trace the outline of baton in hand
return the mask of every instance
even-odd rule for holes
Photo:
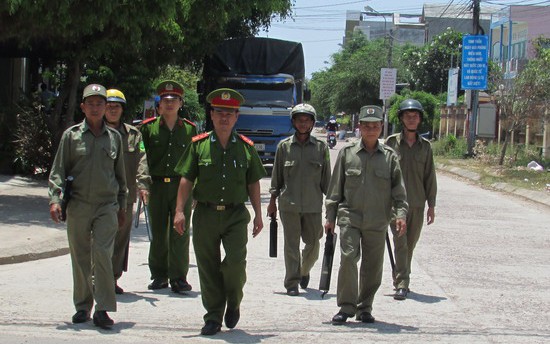
[[[274,212],[269,216],[271,217],[270,226],[270,234],[269,253],[269,257],[277,257],[277,231],[278,227],[277,220]]]
[[[334,254],[335,253],[337,234],[329,232],[326,236],[325,246],[324,250],[320,281],[319,286],[319,290],[323,292],[321,296],[323,299],[329,290],[330,286],[332,270]]]

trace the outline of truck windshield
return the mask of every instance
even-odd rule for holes
[[[275,107],[288,108],[294,106],[295,93],[294,80],[291,76],[281,77],[263,77],[250,76],[246,77],[226,78],[220,87],[228,87],[236,90],[244,96],[245,100],[244,106],[255,107]]]

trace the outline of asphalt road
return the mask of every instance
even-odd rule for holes
[[[268,258],[268,218],[264,218],[266,228],[256,239],[249,238],[248,279],[241,311],[241,320],[235,329],[222,328],[222,332],[213,337],[199,336],[204,311],[201,303],[195,259],[192,251],[189,281],[195,289],[187,295],[175,295],[166,289],[156,293],[148,290],[149,272],[147,265],[148,241],[143,223],[133,232],[128,271],[119,282],[127,293],[118,297],[118,312],[111,314],[116,323],[112,331],[99,330],[90,322],[74,326],[70,321],[73,313],[70,260],[67,255],[23,263],[0,265],[0,343],[149,343],[170,342],[287,343],[397,342],[406,343],[546,343],[550,341],[550,292],[550,213],[546,207],[475,186],[451,176],[438,174],[439,190],[435,224],[425,227],[413,260],[410,298],[405,301],[393,301],[390,266],[386,260],[383,283],[375,299],[373,313],[377,323],[364,324],[353,321],[344,326],[331,326],[330,319],[338,311],[335,298],[336,278],[339,261],[338,250],[335,258],[331,290],[322,300],[318,288],[321,258],[313,269],[309,288],[296,298],[287,296],[283,285],[284,267],[282,256],[283,237],[279,234],[279,258]],[[269,178],[262,179],[262,199],[264,214],[267,206]],[[335,162],[337,150],[332,150],[331,156]]]

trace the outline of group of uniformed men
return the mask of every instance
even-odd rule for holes
[[[133,205],[138,196],[148,206],[152,235],[148,260],[152,281],[147,288],[153,290],[171,287],[172,292],[183,293],[193,289],[188,281],[191,210],[193,206],[193,242],[198,268],[205,323],[200,334],[213,335],[221,330],[222,318],[228,328],[234,328],[240,319],[240,305],[246,280],[247,226],[251,217],[244,203],[249,200],[254,211],[252,235],[257,236],[263,228],[259,180],[267,174],[251,140],[233,131],[244,97],[233,89],[218,89],[207,95],[214,131],[197,135],[195,124],[177,115],[183,104],[183,86],[169,79],[158,84],[158,116],[143,121],[139,129],[121,121],[126,99],[122,91],[92,84],[84,88],[81,106],[85,120],[67,129],[62,136],[49,178],[50,214],[55,223],[64,221],[62,207],[66,178],[72,176],[70,199],[66,209],[67,230],[73,271],[73,299],[76,310],[72,323],[88,322],[95,300],[94,325],[109,329],[114,323],[106,312],[116,311],[116,294],[125,293],[117,282],[127,266]],[[401,103],[399,114],[404,132],[389,137],[385,145],[378,141],[382,128],[382,109],[376,106],[363,106],[359,116],[360,140],[341,149],[331,177],[329,150],[326,143],[311,135],[316,117],[316,110],[310,104],[299,104],[290,111],[295,134],[279,143],[274,162],[267,213],[274,217],[279,209],[284,231],[285,287],[289,296],[299,296],[298,284],[303,290],[308,287],[311,269],[317,260],[323,231],[322,216],[323,195],[327,195],[325,232],[334,232],[336,219],[341,231],[341,263],[338,276],[337,301],[340,310],[332,319],[333,324],[341,324],[354,315],[362,322],[374,322],[371,312],[374,295],[381,283],[385,235],[390,222],[393,233],[396,258],[395,299],[403,300],[407,298],[412,253],[422,229],[424,205],[428,201],[427,222],[432,223],[435,216],[436,179],[430,144],[416,133],[424,113],[422,107],[415,99]],[[357,265],[359,259],[362,263],[358,288]],[[220,244],[225,248],[225,258],[220,256]],[[300,256],[300,238],[305,244]]]

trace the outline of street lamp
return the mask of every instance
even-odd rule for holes
[[[381,13],[375,10],[371,7],[369,6],[365,6],[364,8],[366,12],[365,13],[365,14],[373,16],[382,16],[384,20],[384,36],[386,36],[387,32],[387,20],[385,14],[387,13]]]

